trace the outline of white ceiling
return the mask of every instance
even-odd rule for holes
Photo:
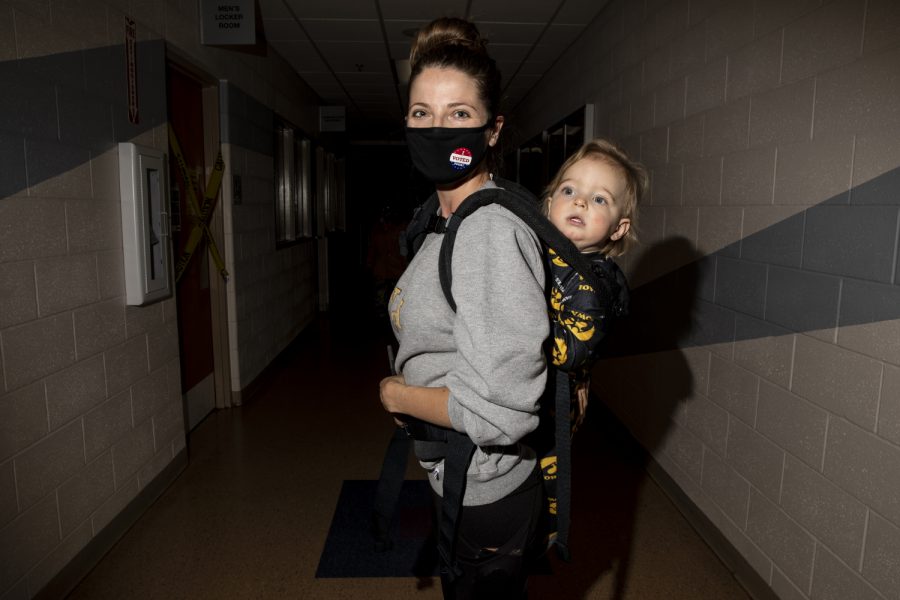
[[[349,125],[364,129],[399,128],[406,108],[406,88],[398,76],[394,61],[407,59],[413,31],[439,16],[467,17],[475,22],[483,36],[489,40],[489,51],[498,63],[504,78],[504,106],[511,111],[601,10],[608,0],[258,0],[264,37],[273,49],[284,57],[321,98],[323,105],[346,105]]]

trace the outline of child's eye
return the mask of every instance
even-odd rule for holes
[[[559,193],[564,196],[571,196],[575,194],[574,189],[568,186],[561,187]]]
[[[594,200],[595,203],[600,204],[606,204],[607,200],[602,196],[595,196],[593,200]]]

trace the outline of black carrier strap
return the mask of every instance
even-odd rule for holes
[[[556,251],[558,255],[570,265],[596,290],[604,290],[610,294],[610,283],[596,274],[591,267],[590,263],[564,235],[543,215],[537,202],[511,191],[500,188],[486,188],[475,193],[465,200],[447,220],[444,226],[444,237],[440,250],[439,275],[444,296],[452,309],[456,311],[456,304],[451,292],[452,278],[452,257],[457,231],[464,219],[480,208],[492,204],[497,204],[511,211],[533,230],[544,244]]]
[[[389,528],[396,508],[405,470],[409,435],[418,440],[428,441],[435,458],[444,457],[443,495],[438,542],[442,573],[451,581],[459,575],[454,553],[461,509],[465,492],[467,471],[476,447],[465,434],[412,419],[408,423],[408,432],[398,429],[391,441],[383,466],[377,490],[373,518],[373,532],[376,538],[376,550],[382,551],[390,548]],[[500,180],[501,187],[480,190],[466,199],[445,222],[437,217],[438,206],[436,194],[417,210],[406,232],[406,246],[402,249],[409,259],[419,248],[428,232],[437,230],[444,232],[439,261],[439,277],[446,300],[455,312],[456,305],[452,295],[452,255],[457,231],[463,220],[483,206],[498,204],[506,208],[523,220],[547,246],[551,247],[595,289],[610,292],[610,283],[596,274],[588,262],[568,239],[556,229],[542,213],[536,200],[516,184]],[[555,441],[557,453],[557,517],[558,531],[555,543],[561,557],[569,560],[568,533],[570,521],[571,485],[570,423],[567,417],[570,410],[570,392],[568,374],[556,369],[549,369],[548,383],[555,391],[554,397],[556,412]]]

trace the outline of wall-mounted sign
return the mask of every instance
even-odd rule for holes
[[[125,16],[125,37],[127,96],[129,121],[133,124],[139,124],[139,115],[137,85],[136,44],[136,25],[134,20]]]
[[[208,45],[252,45],[256,43],[254,0],[200,0],[201,43]]]
[[[319,113],[320,117],[319,126],[319,132],[341,132],[346,131],[346,111],[344,106],[319,106]]]

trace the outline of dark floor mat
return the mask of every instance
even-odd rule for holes
[[[316,578],[369,577],[417,577],[437,575],[437,557],[434,540],[430,538],[432,527],[432,501],[427,482],[423,480],[407,481],[403,484],[392,534],[393,549],[383,552],[375,552],[375,541],[370,529],[370,523],[377,481],[369,480],[345,480],[343,484],[335,512],[316,573]]]

